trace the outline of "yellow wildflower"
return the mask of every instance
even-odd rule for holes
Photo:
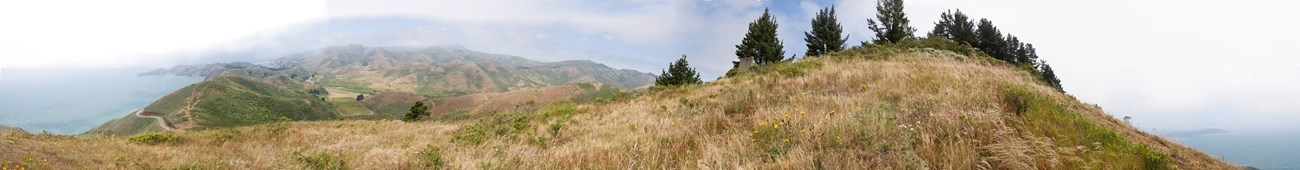
[[[788,143],[789,141],[789,139],[785,139],[784,138],[783,143]]]
[[[755,130],[754,133],[759,133],[759,130]]]
[[[801,111],[800,110],[800,115],[802,115],[807,114],[805,112]]]
[[[803,133],[806,133],[807,131],[808,130],[804,129],[799,132]]]
[[[760,122],[759,125],[761,126],[765,126],[767,122]]]
[[[779,128],[779,124],[774,124],[773,127],[775,129]]]

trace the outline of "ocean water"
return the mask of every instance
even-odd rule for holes
[[[1237,165],[1249,166],[1269,170],[1275,169],[1282,170],[1300,170],[1300,132],[1292,131],[1284,131],[1282,132],[1261,132],[1231,133],[1185,136],[1172,136],[1168,138],[1202,151],[1214,157],[1222,159]]]
[[[177,89],[202,80],[202,77],[188,77],[167,75],[157,76],[137,76],[137,74],[151,70],[151,68],[74,69],[6,69],[0,70],[0,125],[18,127],[32,133],[73,134],[80,134],[109,120],[121,117],[130,113]]]

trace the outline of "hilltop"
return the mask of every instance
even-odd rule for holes
[[[84,134],[102,134],[131,135],[149,132],[167,131],[166,124],[173,124],[172,130],[182,130],[241,126],[284,121],[358,119],[365,120],[398,119],[416,102],[424,102],[433,108],[429,115],[452,114],[467,115],[506,109],[520,103],[570,101],[582,103],[593,102],[598,98],[610,98],[626,89],[647,86],[655,77],[650,74],[610,68],[604,65],[588,61],[537,62],[518,57],[473,51],[458,47],[429,47],[424,49],[391,51],[383,48],[351,45],[324,48],[278,59],[264,65],[240,62],[177,66],[170,69],[161,69],[139,74],[144,75],[171,74],[185,76],[205,76],[206,80],[178,90],[157,100],[136,113],[127,114],[90,130]],[[372,97],[366,100],[356,100],[359,95]]]
[[[142,109],[143,112],[160,114],[178,129],[231,127],[291,120],[315,120],[336,119],[340,117],[333,106],[318,96],[323,90],[318,86],[303,83],[301,79],[290,78],[286,75],[279,75],[263,78],[257,78],[235,75],[220,75],[213,78],[185,87],[162,98]],[[119,134],[126,135],[144,132],[161,131],[165,129],[153,119],[130,114],[105,123],[86,132],[90,134]]]
[[[489,114],[468,115],[444,114],[427,121],[413,122],[353,120],[336,121],[286,122],[152,135],[158,141],[114,136],[81,136],[75,137],[5,133],[4,142],[15,143],[1,149],[0,160],[39,160],[6,162],[34,167],[200,168],[217,169],[236,167],[259,169],[300,168],[407,168],[450,167],[454,169],[616,169],[812,169],[819,168],[870,169],[1234,169],[1239,168],[1179,144],[1142,132],[1107,115],[1098,106],[1084,103],[1041,82],[1030,72],[995,59],[924,48],[883,47],[851,50],[765,66],[703,85],[647,90],[632,96],[588,104],[556,103],[523,103]]]

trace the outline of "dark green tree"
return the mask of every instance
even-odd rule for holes
[[[1041,79],[1048,85],[1054,88],[1059,91],[1064,92],[1059,80],[1055,74],[1052,68],[1044,61],[1040,61],[1040,70]]]
[[[402,119],[404,121],[413,121],[418,120],[420,116],[428,113],[428,106],[427,106],[422,102],[416,102],[410,109],[408,113],[406,113]]]
[[[360,101],[364,99],[364,95],[360,94],[357,96],[356,96],[355,100],[358,101]]]
[[[1038,56],[1036,52],[1036,50],[1033,46],[1033,44],[1025,43],[1023,46],[1022,54],[1021,55],[1023,58],[1019,60],[1023,61],[1027,61],[1031,62],[1038,61]],[[1036,64],[1038,63],[1033,63]]]
[[[869,29],[876,33],[876,43],[885,42],[896,43],[902,40],[912,37],[915,29],[909,25],[910,21],[906,16],[903,10],[904,8],[903,0],[880,0],[877,5],[877,13],[876,20],[868,19]]]
[[[748,31],[740,44],[736,46],[737,50],[735,53],[738,58],[753,57],[756,64],[766,64],[778,62],[782,60],[784,56],[783,46],[781,42],[777,37],[777,27],[779,26],[766,8],[762,16],[749,24]]]
[[[959,9],[954,12],[950,11],[941,14],[941,20],[935,24],[933,31],[928,36],[940,37],[974,46],[977,43],[978,39],[975,32],[975,25],[968,16],[964,14]]]
[[[996,27],[992,25],[992,22],[986,19],[981,19],[977,27],[976,33],[979,40],[978,43],[973,45],[975,47],[989,55],[997,59],[1010,62],[1015,61],[1009,58],[1010,56],[1007,47],[1007,43],[1001,32]]]
[[[823,9],[818,12],[815,18],[811,21],[812,29],[810,32],[805,32],[805,39],[808,49],[804,56],[815,56],[831,52],[843,50],[847,38],[841,36],[842,32],[842,26],[838,23],[834,7],[833,7]]]
[[[1027,60],[1025,45],[1024,43],[1020,42],[1018,38],[1008,33],[1004,42],[1006,42],[1004,49],[1007,50],[1007,61],[1014,64],[1031,63],[1034,61]]]
[[[676,86],[692,84],[701,84],[702,82],[697,72],[689,66],[685,55],[681,55],[683,56],[678,60],[670,64],[668,70],[662,72],[659,77],[656,78],[655,84],[659,86]]]

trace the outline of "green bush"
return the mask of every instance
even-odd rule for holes
[[[324,170],[339,170],[348,169],[346,164],[346,160],[340,155],[331,154],[323,152],[318,152],[311,154],[297,154],[297,160],[309,169]]]
[[[150,133],[138,135],[128,138],[128,143],[133,143],[153,145],[160,144],[173,144],[178,143],[186,139],[185,138],[174,134],[166,133]]]
[[[444,169],[445,163],[442,157],[442,149],[431,145],[429,145],[417,153],[417,157],[420,161],[422,167],[433,169]]]
[[[517,134],[522,133],[532,134],[533,130],[537,128],[538,124],[546,125],[553,133],[557,133],[562,128],[568,125],[564,124],[573,122],[571,119],[572,115],[582,112],[575,103],[561,102],[559,103],[552,103],[533,113],[521,113],[499,112],[486,117],[481,118],[475,123],[463,126],[461,130],[454,132],[452,136],[452,142],[466,144],[477,145],[492,139],[502,137],[513,137]],[[550,122],[555,119],[554,123]]]
[[[796,62],[776,64],[761,66],[758,67],[757,72],[761,73],[774,72],[786,76],[791,76],[796,77],[800,76],[805,75],[807,70],[820,68],[823,64],[821,62],[813,61],[799,61],[801,62]]]
[[[1096,145],[1100,147],[1098,151],[1113,156],[1099,157],[1089,157],[1082,162],[1104,162],[1109,165],[1117,167],[1130,167],[1124,169],[1169,169],[1168,164],[1170,160],[1167,155],[1151,148],[1145,144],[1130,140],[1126,136],[1112,129],[1097,124],[1088,118],[1073,110],[1068,106],[1039,92],[1016,85],[1004,85],[1004,100],[1009,112],[1014,112],[1019,119],[1010,123],[1013,128],[1023,130],[1027,133],[1053,137],[1055,146],[1079,146]]]
[[[534,129],[534,125],[529,122],[532,120],[532,115],[525,114],[505,113],[496,113],[491,116],[480,120],[476,124],[465,125],[461,130],[454,132],[451,141],[459,143],[477,145],[493,138],[513,136],[514,134],[528,130]]]

